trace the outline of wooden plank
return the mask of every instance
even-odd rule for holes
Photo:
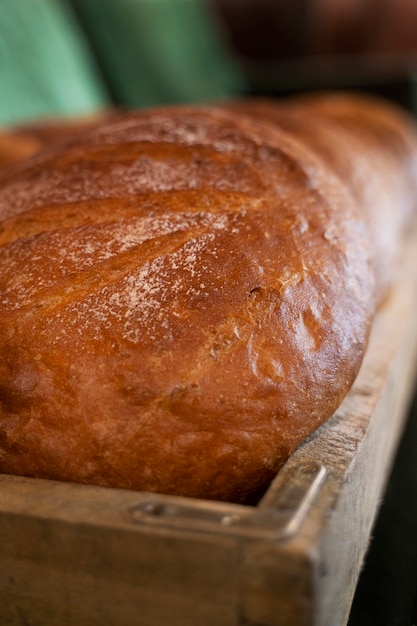
[[[29,623],[33,626],[137,626],[213,626],[343,626],[346,622],[350,603],[414,385],[417,349],[417,329],[413,315],[417,304],[417,238],[414,234],[407,246],[397,285],[376,321],[364,365],[350,394],[335,415],[294,453],[257,507],[253,507],[7,476],[0,476],[0,623],[12,626]]]
[[[70,485],[3,476],[0,486],[2,497],[2,513],[0,517],[0,615],[2,624],[23,624],[57,626],[95,624],[120,626],[138,624],[193,624],[196,614],[201,625],[234,623],[236,590],[237,553],[234,543],[226,538],[208,536],[201,538],[189,532],[176,532],[136,525],[129,511],[141,501],[137,493]]]

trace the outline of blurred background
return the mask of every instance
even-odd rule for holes
[[[42,118],[66,116],[85,116],[114,107],[142,107],[171,103],[191,103],[251,95],[281,97],[309,90],[338,89],[357,90],[385,96],[417,114],[417,0],[0,0],[0,125],[7,126]],[[415,537],[417,514],[417,405],[415,401],[383,504],[353,606],[350,626],[410,626],[417,623],[417,543]]]
[[[417,0],[12,0],[0,0],[0,124],[6,125],[40,117],[87,114],[112,105],[142,107],[157,104],[214,100],[242,94],[257,94],[279,96],[312,89],[345,88],[372,91],[393,99],[414,111],[417,107],[416,83],[417,61]]]

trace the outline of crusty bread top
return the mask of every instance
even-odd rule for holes
[[[416,211],[417,205],[417,131],[411,118],[401,109],[393,104],[374,98],[342,93],[322,93],[279,101],[259,99],[242,100],[230,105],[232,109],[259,119],[268,120],[288,132],[315,152],[337,176],[355,200],[368,224],[373,268],[375,276],[377,301],[382,304],[395,278],[395,273],[402,247],[403,235]]]

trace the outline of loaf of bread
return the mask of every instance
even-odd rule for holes
[[[351,164],[346,185],[336,163],[329,163],[315,143],[315,132],[297,133],[265,115],[251,113],[249,102],[239,111],[235,106],[171,107],[127,113],[104,123],[60,147],[49,148],[14,168],[0,185],[0,472],[187,496],[244,502],[266,486],[298,444],[332,415],[352,385],[362,362],[378,297],[375,290],[376,251],[360,198],[367,196],[365,179],[357,196],[353,179],[362,173]],[[412,125],[404,119],[398,136],[382,132],[378,171],[386,195],[384,213],[400,211],[394,178],[414,187],[416,176],[391,154],[391,144],[400,145]],[[372,131],[355,131],[353,121],[340,130],[340,150],[352,131],[349,159],[379,155],[376,138],[370,149]],[[306,117],[320,108],[320,126],[324,128],[325,106],[296,102]],[[414,162],[417,144],[414,139],[403,159]],[[345,126],[339,117],[333,126]]]

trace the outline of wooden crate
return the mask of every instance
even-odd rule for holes
[[[417,325],[414,314],[417,304],[417,235],[413,234],[407,244],[395,289],[377,316],[365,361],[354,387],[336,414],[297,449],[257,506],[245,506],[2,475],[0,479],[0,623],[4,626],[293,626],[341,626],[346,623],[353,593],[413,390],[417,359]]]

